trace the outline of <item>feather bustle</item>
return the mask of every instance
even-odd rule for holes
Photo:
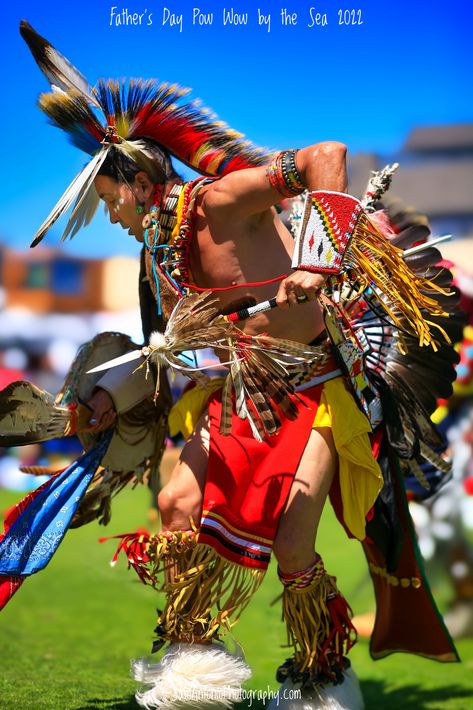
[[[325,347],[316,348],[300,343],[263,336],[251,336],[240,331],[236,325],[220,315],[218,300],[211,294],[204,292],[199,294],[192,294],[178,302],[171,315],[164,335],[150,340],[149,356],[163,362],[195,379],[201,374],[198,366],[186,364],[176,355],[183,351],[211,347],[218,348],[227,355],[230,372],[226,379],[222,397],[222,419],[219,430],[229,434],[234,394],[237,416],[247,418],[256,438],[261,439],[276,432],[281,425],[279,411],[295,417],[297,410],[291,399],[295,394],[292,379],[300,373],[306,374],[309,368],[325,362],[326,356]]]

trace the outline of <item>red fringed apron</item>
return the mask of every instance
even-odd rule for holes
[[[277,434],[261,442],[255,441],[249,423],[232,413],[232,433],[226,437],[219,433],[221,410],[221,392],[214,394],[209,403],[210,429],[210,449],[199,539],[199,543],[210,545],[221,555],[231,562],[248,567],[263,569],[267,568],[278,523],[314,421],[323,386],[319,384],[298,394],[302,402],[298,404],[299,415],[295,420],[283,419],[282,427]]]

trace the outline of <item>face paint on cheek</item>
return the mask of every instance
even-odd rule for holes
[[[125,201],[123,197],[120,197],[118,201],[117,205],[115,205],[113,209],[117,214],[120,210],[120,206],[124,204],[124,200]]]

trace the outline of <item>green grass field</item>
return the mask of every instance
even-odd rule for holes
[[[132,572],[127,572],[123,558],[113,570],[108,563],[115,550],[115,541],[98,545],[97,537],[132,531],[147,524],[148,492],[143,489],[123,492],[116,502],[112,522],[107,529],[94,525],[70,531],[47,569],[27,580],[0,617],[1,664],[0,683],[0,710],[52,709],[57,710],[92,710],[96,708],[123,710],[136,707],[133,697],[135,684],[129,677],[129,659],[149,654],[158,596],[151,589],[143,586]],[[350,655],[361,681],[367,710],[467,710],[473,707],[473,640],[460,641],[457,648],[463,660],[462,664],[442,664],[402,654],[374,663],[369,657],[367,641],[361,639]],[[249,687],[261,692],[278,687],[274,678],[275,667],[289,654],[282,646],[285,640],[279,604],[270,607],[270,602],[281,592],[272,566],[263,585],[236,628],[236,634],[254,671]],[[319,535],[319,549],[323,552],[327,568],[338,576],[340,585],[357,614],[368,611],[372,604],[371,588],[361,547],[357,542],[347,540],[328,510]],[[19,500],[19,494],[0,492],[0,511]],[[251,707],[261,709],[265,705],[255,699]],[[446,589],[439,588],[439,597],[446,599]]]

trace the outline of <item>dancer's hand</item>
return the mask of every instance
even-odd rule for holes
[[[88,424],[82,431],[99,432],[112,427],[116,419],[116,414],[113,402],[109,394],[101,388],[97,389],[87,403],[88,408],[91,410]]]
[[[307,301],[315,301],[324,285],[328,275],[302,270],[296,270],[281,282],[276,298],[277,306],[285,308],[299,305]]]

